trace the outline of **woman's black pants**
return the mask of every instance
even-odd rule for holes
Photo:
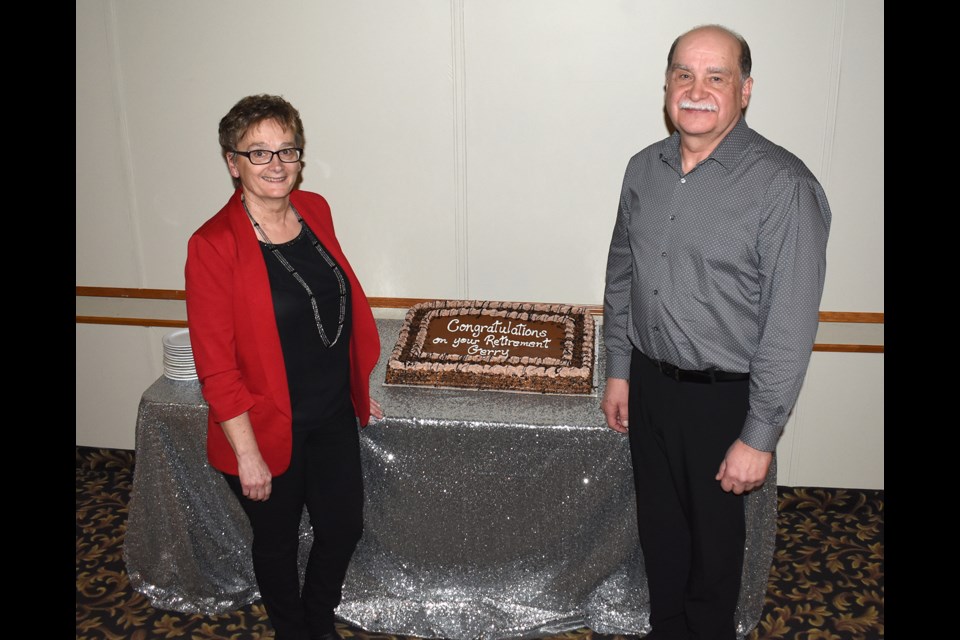
[[[268,500],[261,502],[244,498],[238,477],[224,474],[250,520],[253,533],[252,552],[253,565],[263,604],[274,628],[277,640],[313,640],[334,631],[334,610],[341,601],[343,583],[351,557],[362,534],[363,522],[363,492],[358,429],[351,411],[349,416],[340,416],[338,425],[326,424],[310,431],[294,431],[291,464],[287,471],[272,479],[272,493]],[[301,591],[298,562],[299,532],[304,506],[308,512],[314,540],[309,555]]]

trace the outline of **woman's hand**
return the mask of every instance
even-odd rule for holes
[[[371,397],[370,400],[370,412],[373,417],[379,420],[383,418],[384,414],[381,406],[378,401]]]
[[[266,501],[270,496],[272,489],[272,475],[261,455],[257,451],[256,455],[238,457],[239,476],[244,496],[255,501]]]
[[[238,465],[238,474],[244,496],[254,501],[264,501],[269,498],[272,490],[272,475],[261,453],[247,411],[234,418],[224,421],[221,425],[227,438],[237,457]]]

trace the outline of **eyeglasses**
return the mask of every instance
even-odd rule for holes
[[[247,157],[251,164],[258,165],[262,165],[269,164],[272,160],[274,155],[278,156],[281,162],[288,163],[293,163],[299,161],[303,150],[302,148],[286,148],[276,151],[258,149],[244,152],[246,151],[233,150],[232,153]]]

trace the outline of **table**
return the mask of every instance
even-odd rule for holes
[[[384,353],[371,378],[372,392],[388,414],[360,432],[365,492],[365,529],[348,572],[338,616],[369,631],[458,640],[540,637],[587,626],[598,632],[642,635],[649,632],[649,599],[637,535],[628,439],[606,428],[598,406],[604,384],[593,397],[434,389],[383,385],[385,363],[399,332],[401,320],[377,319]],[[176,381],[161,377],[143,393],[137,418],[135,467],[124,552],[130,583],[158,608],[215,615],[259,599],[249,553],[251,534],[246,518],[223,478],[205,460],[206,407],[197,381]],[[741,638],[759,622],[772,558],[776,523],[776,485],[770,482],[747,498],[747,551],[737,619]],[[305,514],[301,526],[301,578],[312,533]]]

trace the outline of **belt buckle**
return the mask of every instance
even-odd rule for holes
[[[680,367],[673,365],[669,362],[658,360],[657,363],[661,373],[674,380],[680,383]]]

